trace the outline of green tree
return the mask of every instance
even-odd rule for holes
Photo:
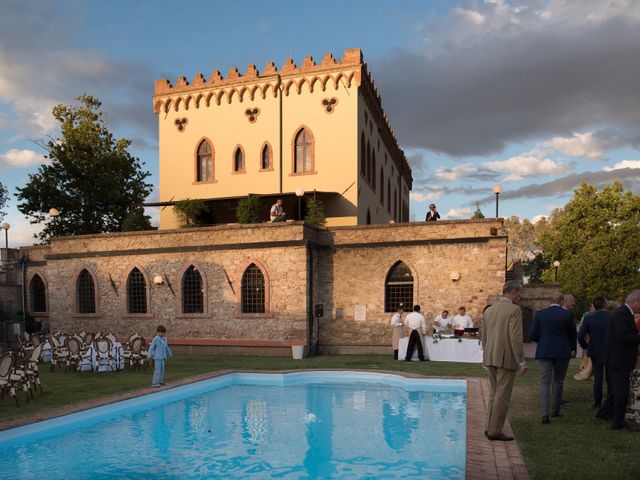
[[[324,227],[326,224],[326,218],[323,207],[322,202],[313,198],[308,198],[306,204],[306,214],[304,220],[306,224],[317,227]]]
[[[236,217],[239,224],[250,224],[261,223],[263,219],[260,214],[262,207],[262,201],[258,196],[250,195],[249,196],[240,200],[236,210]]]
[[[7,213],[3,211],[8,202],[8,193],[6,188],[0,181],[0,221],[2,221]]]
[[[532,259],[540,251],[536,243],[536,233],[538,226],[543,224],[534,224],[526,218],[521,220],[518,216],[514,216],[504,220],[504,228],[508,236],[507,251],[507,262],[514,262],[519,260],[524,262]]]
[[[200,226],[205,224],[204,219],[205,215],[208,213],[209,209],[205,201],[198,199],[186,199],[181,201],[175,202],[174,207],[174,211],[180,223],[180,226],[184,228]]]
[[[473,214],[471,218],[472,219],[484,219],[485,217],[480,208],[479,203],[480,202],[476,201],[476,209]]]
[[[553,212],[548,222],[539,232],[537,242],[545,256],[552,261],[559,260],[558,280],[563,291],[573,293],[583,307],[593,298],[599,294],[611,299],[623,300],[627,293],[640,284],[640,196],[624,190],[622,183],[616,182],[600,190],[595,186],[584,183],[574,192],[574,196],[566,206]],[[544,280],[553,281],[554,274],[552,266],[543,275]]]
[[[128,213],[123,222],[122,232],[135,231],[153,230],[157,229],[151,225],[150,219],[151,217],[145,214],[143,206],[135,207],[131,212]]]
[[[17,189],[18,208],[23,214],[32,218],[31,223],[45,224],[38,237],[46,242],[51,236],[111,232],[121,231],[126,215],[141,205],[151,190],[151,185],[144,181],[151,174],[142,171],[140,161],[129,154],[130,139],[115,139],[108,128],[100,108],[102,102],[91,96],[83,95],[77,98],[79,106],[57,105],[53,110],[53,116],[60,124],[60,138],[53,138],[41,145],[47,152],[50,163],[40,166],[37,173],[29,175],[29,181],[24,187]],[[48,213],[51,208],[59,210],[59,216],[49,222]]]

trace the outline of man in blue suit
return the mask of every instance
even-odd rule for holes
[[[607,399],[596,415],[600,419],[611,419],[613,429],[638,431],[625,422],[625,416],[630,386],[630,375],[636,364],[640,339],[634,320],[634,314],[640,312],[640,289],[631,292],[627,297],[624,305],[614,311],[608,324],[602,353],[605,362],[608,391]]]
[[[599,408],[602,403],[602,387],[604,371],[604,359],[602,353],[602,349],[609,319],[611,318],[611,313],[605,310],[607,303],[604,297],[598,297],[593,300],[592,304],[595,312],[585,316],[578,334],[578,341],[583,349],[587,350],[587,353],[591,360],[592,364],[594,378],[593,393],[594,401],[593,408]]]
[[[561,306],[563,301],[563,294],[558,294],[553,297],[551,306],[536,312],[528,336],[537,343],[536,358],[540,363],[541,379],[540,393],[542,414],[542,423],[546,424],[550,423],[549,416],[559,417],[562,395],[563,384],[571,357],[575,356],[577,335],[575,323],[572,314]],[[553,384],[552,404],[550,407],[551,388]]]

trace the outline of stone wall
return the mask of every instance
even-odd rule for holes
[[[283,354],[291,345],[305,345],[318,339],[322,348],[353,352],[386,351],[390,342],[389,313],[384,311],[384,292],[386,273],[399,260],[410,266],[414,279],[414,297],[430,320],[444,308],[452,310],[463,304],[474,319],[479,317],[489,295],[500,292],[504,279],[506,243],[500,220],[470,221],[384,225],[314,229],[297,222],[246,226],[230,225],[191,229],[81,236],[54,239],[49,246],[23,248],[28,257],[27,282],[37,272],[47,284],[49,309],[48,317],[52,330],[79,331],[110,331],[123,338],[136,331],[150,337],[159,323],[167,327],[171,343],[184,351],[223,351]],[[265,276],[267,299],[267,314],[242,314],[239,307],[242,274],[251,263],[258,265]],[[205,310],[203,314],[181,315],[181,282],[184,271],[193,264],[204,278]],[[130,315],[126,309],[126,283],[129,273],[135,266],[145,275],[148,292],[148,314]],[[77,276],[84,267],[93,275],[97,292],[97,313],[77,314],[75,293]],[[323,304],[325,313],[318,326],[311,326],[314,304]],[[366,318],[355,319],[356,304],[365,311]]]

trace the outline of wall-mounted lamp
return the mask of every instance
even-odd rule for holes
[[[450,272],[450,279],[453,281],[458,281],[460,278],[460,273],[457,271],[454,271]]]
[[[160,285],[164,283],[163,277],[160,275],[156,275],[153,280],[155,285]]]

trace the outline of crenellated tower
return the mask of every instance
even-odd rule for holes
[[[339,61],[328,52],[318,64],[308,55],[299,66],[288,58],[280,70],[270,61],[261,73],[252,63],[243,74],[234,66],[225,78],[216,69],[207,80],[201,73],[196,74],[191,83],[182,75],[173,86],[168,80],[156,80],[153,106],[159,122],[160,176],[160,202],[153,205],[162,206],[161,229],[174,228],[178,225],[171,205],[186,198],[206,200],[210,211],[205,223],[229,223],[235,221],[234,211],[239,199],[251,194],[263,196],[266,210],[277,198],[283,198],[290,218],[298,218],[298,203],[295,192],[301,189],[323,202],[329,226],[409,221],[409,193],[412,183],[411,171],[382,107],[381,99],[359,49],[348,49]]]

